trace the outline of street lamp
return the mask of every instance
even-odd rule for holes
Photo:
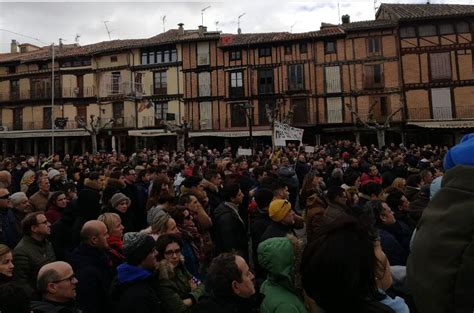
[[[240,108],[245,110],[245,113],[248,120],[249,130],[249,135],[250,147],[252,150],[252,152],[254,147],[253,142],[253,134],[252,130],[253,120],[253,109],[254,107],[251,103],[247,102],[248,103],[243,103],[239,104]]]

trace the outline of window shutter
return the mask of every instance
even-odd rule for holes
[[[200,129],[212,129],[212,103],[210,102],[200,102],[199,106],[200,112]]]
[[[202,97],[211,96],[210,79],[210,72],[200,72],[199,75],[198,80],[199,78],[199,96]]]
[[[430,54],[430,59],[431,75],[432,79],[436,80],[437,79],[451,79],[451,74],[450,53],[448,52],[444,53],[434,53]]]
[[[330,123],[342,123],[342,100],[339,96],[334,98],[327,98],[327,122]]]
[[[326,88],[326,92],[329,93],[336,93],[341,92],[340,71],[339,66],[330,66],[332,67],[327,67],[325,68]]]
[[[210,64],[209,47],[209,43],[207,42],[198,42],[197,47],[197,56],[198,58],[197,63],[198,67],[200,65],[208,65]]]

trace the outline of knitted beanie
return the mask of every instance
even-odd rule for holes
[[[122,193],[115,193],[110,200],[110,203],[113,208],[116,208],[122,201],[127,200],[129,205],[130,205],[131,201],[130,198],[129,198]]]
[[[451,148],[446,155],[444,161],[444,168],[446,171],[455,166],[460,165],[474,165],[474,133],[471,133],[464,136],[459,144]]]
[[[291,205],[289,201],[280,199],[276,199],[278,200],[273,200],[270,204],[268,210],[269,216],[273,221],[278,222],[279,222],[285,218],[285,217],[291,209]]]
[[[123,249],[126,260],[128,264],[133,265],[137,265],[141,263],[150,253],[154,249],[155,245],[155,240],[150,236],[143,233],[135,232],[129,232],[125,233],[123,241]]]
[[[157,206],[152,208],[148,211],[147,218],[147,222],[149,226],[151,226],[155,225],[156,230],[157,229],[161,229],[171,216],[162,208],[163,207]]]
[[[61,175],[59,171],[53,168],[49,170],[48,175],[48,179],[51,180],[55,177],[59,175]]]

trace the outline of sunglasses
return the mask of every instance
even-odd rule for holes
[[[5,194],[7,195],[0,196],[0,199],[5,200],[6,200],[10,198],[10,194]]]

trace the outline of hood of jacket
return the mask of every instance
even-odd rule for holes
[[[88,178],[87,177],[84,181],[84,187],[85,187],[99,191],[102,189],[97,180],[92,180]]]
[[[302,248],[302,243],[295,236],[289,235],[286,237],[271,238],[259,244],[257,252],[259,264],[268,272],[268,280],[293,292],[301,290],[301,278],[298,270],[301,258]]]
[[[277,174],[280,176],[289,178],[290,177],[294,176],[296,174],[294,169],[291,167],[280,167],[282,168],[278,169]]]
[[[120,284],[123,284],[139,280],[143,280],[149,278],[152,274],[151,272],[145,269],[136,266],[130,265],[127,263],[123,263],[117,267],[117,279]]]
[[[173,279],[176,273],[176,270],[180,267],[184,266],[184,258],[183,256],[181,262],[175,269],[172,264],[165,259],[161,260],[158,265],[159,277],[164,280]]]
[[[217,219],[226,214],[236,215],[236,218],[239,218],[237,212],[234,213],[234,211],[226,202],[222,202],[214,211],[213,215],[214,219]]]

